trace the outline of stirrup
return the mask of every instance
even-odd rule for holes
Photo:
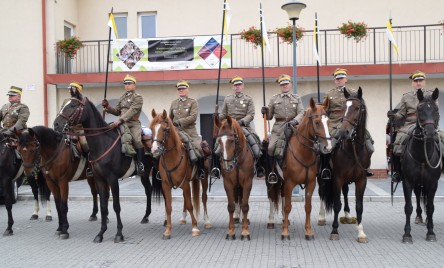
[[[138,163],[137,166],[137,174],[140,175],[140,176],[145,174],[144,166],[143,163]]]
[[[328,180],[332,179],[331,178],[331,173],[330,169],[326,168],[324,168],[321,172],[321,176],[320,174],[321,179]]]
[[[88,167],[86,170],[86,176],[89,177],[93,177],[93,173],[91,169]]]
[[[210,178],[211,180],[216,179],[220,179],[220,169],[216,167],[215,167],[211,170],[210,174]]]
[[[162,181],[162,179],[160,175],[160,173],[158,170],[155,176],[156,179],[160,181]]]
[[[270,174],[268,176],[267,180],[269,184],[275,184],[279,181],[278,180],[277,176],[275,172],[270,172]]]
[[[391,177],[392,182],[398,183],[401,182],[402,178],[400,173],[396,172],[394,172]]]
[[[204,180],[205,178],[205,171],[203,169],[199,169],[198,172],[198,176],[199,180]]]

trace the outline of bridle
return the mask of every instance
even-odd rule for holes
[[[231,171],[240,164],[239,161],[239,157],[241,153],[240,145],[239,141],[239,137],[238,133],[234,131],[219,133],[217,137],[219,141],[221,137],[227,136],[225,137],[232,137],[234,140],[235,147],[234,148],[234,153],[231,159],[226,159],[222,157],[219,160],[225,162],[225,166],[221,165],[222,169],[226,172],[230,172]]]
[[[67,115],[63,113],[64,108],[59,112],[59,116],[65,119],[66,119],[66,123],[64,129],[69,126],[73,126],[79,124],[83,114],[87,99],[85,96],[82,100],[80,100],[76,98],[70,98],[70,101],[75,101],[79,103],[79,104],[75,110],[71,115]]]
[[[297,136],[299,143],[305,147],[314,151],[316,155],[318,155],[322,153],[320,140],[331,140],[331,137],[328,137],[324,135],[319,134],[315,128],[314,125],[313,117],[318,117],[327,116],[326,112],[324,112],[320,114],[313,114],[311,110],[310,112],[307,116],[309,123],[308,123],[311,127],[313,133],[314,133],[312,138],[308,137],[307,137],[301,133],[300,132]],[[299,137],[300,137],[314,145],[310,145],[306,144],[299,139]]]

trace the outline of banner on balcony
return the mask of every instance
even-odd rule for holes
[[[142,71],[174,70],[197,69],[217,69],[219,66],[219,62],[222,58],[222,68],[231,68],[231,63],[230,44],[224,44],[221,55],[220,36],[195,36],[193,37],[138,39],[120,39],[114,42],[112,51],[113,57],[113,71],[117,72]]]

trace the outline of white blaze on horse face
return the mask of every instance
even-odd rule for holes
[[[350,100],[346,102],[346,110],[344,116],[345,117],[346,117],[349,109],[349,106],[350,108],[352,104],[352,100],[351,102]]]
[[[159,124],[158,123],[155,127],[153,135],[152,149],[152,153],[153,152],[157,151],[159,146],[158,147],[157,136],[161,125]]]
[[[326,139],[327,137],[327,150],[331,150],[332,149],[331,138],[329,131],[328,125],[328,121],[329,119],[326,115],[322,115],[321,118],[322,123],[324,128],[325,134]]]
[[[71,103],[71,99],[68,101],[67,102],[62,108],[60,111],[60,114],[64,109],[65,107]]]
[[[226,160],[228,159],[226,147],[226,143],[228,138],[227,136],[222,136],[221,139],[222,144],[221,144],[223,152],[223,159]]]

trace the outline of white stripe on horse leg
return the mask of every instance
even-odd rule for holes
[[[270,204],[269,210],[268,223],[275,223],[275,211],[274,202],[271,202],[273,201],[269,199],[269,206]]]
[[[38,215],[39,209],[39,201],[37,200],[35,200],[34,206],[34,210],[33,215]]]

